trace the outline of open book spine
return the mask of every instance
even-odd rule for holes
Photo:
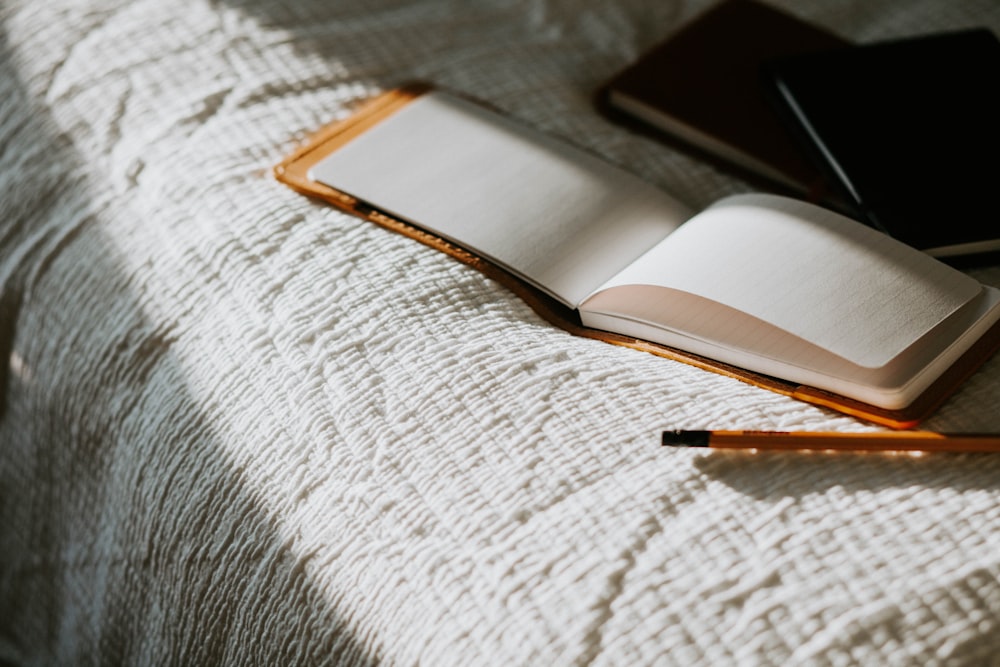
[[[350,195],[310,179],[307,173],[317,162],[431,89],[428,85],[416,84],[386,92],[367,103],[349,118],[324,127],[274,168],[275,178],[297,191],[324,201],[352,214],[432,247],[474,268],[508,288],[547,321],[573,334],[643,351],[727,376],[784,395],[892,428],[911,428],[928,416],[978,368],[982,360],[1000,347],[1000,324],[994,327],[914,402],[905,409],[891,410],[874,406],[830,392],[750,371],[677,349],[644,340],[582,326],[576,312],[488,260],[409,223],[387,214]]]

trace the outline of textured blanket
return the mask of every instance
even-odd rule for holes
[[[957,455],[922,456],[699,453],[658,447],[662,428],[869,429],[873,426],[672,361],[574,336],[550,326],[501,286],[434,250],[300,196],[272,180],[269,168],[308,134],[382,90],[412,79],[429,80],[488,101],[513,117],[594,152],[697,206],[753,186],[687,153],[609,123],[594,110],[591,95],[601,83],[711,3],[675,0],[475,2],[196,0],[5,0],[0,8],[0,664],[690,665],[694,664],[969,665],[1000,661],[1000,457]],[[859,2],[782,2],[790,10],[857,42],[981,24],[1000,30],[1000,2]],[[925,425],[934,430],[1000,430],[1000,357],[988,364]],[[980,281],[1000,286],[1000,267],[973,270]]]

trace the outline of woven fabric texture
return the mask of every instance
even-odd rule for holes
[[[3,0],[0,23],[0,664],[641,665],[645,664],[974,665],[1000,660],[1000,458],[955,455],[915,456],[733,455],[661,449],[658,434],[665,428],[870,429],[869,425],[671,361],[570,335],[549,325],[501,286],[438,252],[295,194],[272,180],[269,169],[311,131],[348,113],[367,97],[411,79],[428,80],[488,101],[513,117],[599,154],[699,207],[752,186],[684,152],[609,123],[594,111],[592,95],[600,84],[710,3],[675,0],[474,2],[195,0]],[[1000,5],[994,1],[838,2],[782,2],[790,10],[858,42],[984,24],[1000,29]],[[1000,430],[1000,359],[994,359],[926,424],[938,430]],[[1000,286],[1000,268],[984,268],[974,277]]]

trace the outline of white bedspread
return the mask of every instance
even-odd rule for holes
[[[606,122],[595,112],[590,97],[599,84],[706,6],[706,2],[536,0],[514,3],[211,0],[3,0],[0,16],[0,664],[271,664],[512,665],[774,664],[967,665],[1000,661],[1000,456],[744,455],[662,449],[657,443],[664,428],[867,429],[867,424],[652,355],[571,336],[545,323],[515,297],[478,273],[426,247],[298,195],[271,179],[269,168],[310,132],[381,90],[412,79],[429,80],[491,102],[523,122],[574,141],[698,206],[751,186],[673,148]],[[982,24],[1000,28],[1000,2],[790,2],[783,5],[858,42]],[[993,360],[925,426],[941,430],[1000,430],[1000,359]],[[975,270],[976,278],[1000,286],[1000,268]]]

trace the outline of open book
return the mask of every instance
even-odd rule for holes
[[[642,348],[720,371],[778,391],[896,427],[916,424],[996,349],[1000,331],[1000,292],[887,236],[826,209],[792,199],[760,194],[732,196],[696,213],[661,190],[585,152],[516,123],[473,102],[441,91],[416,88],[388,92],[347,120],[330,127],[276,167],[276,176],[287,184],[450,252],[512,287],[540,312],[572,331]]]

